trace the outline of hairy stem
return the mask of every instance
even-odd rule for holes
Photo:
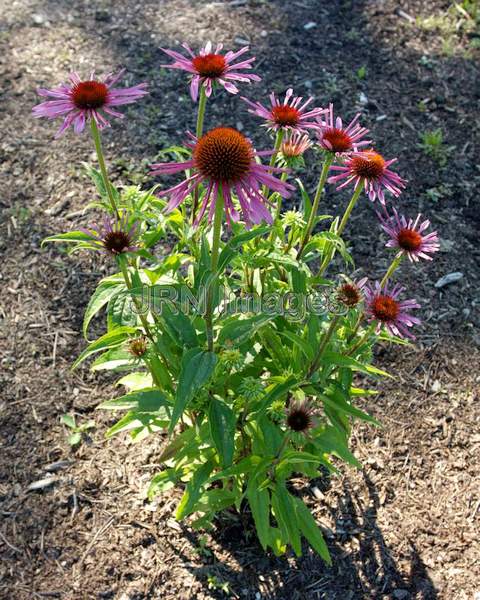
[[[101,142],[100,133],[94,118],[91,118],[91,129],[96,151],[100,169],[104,185],[113,211],[118,220],[119,218],[119,213],[113,194],[112,188],[108,176]]]
[[[150,326],[145,316],[142,312],[142,307],[137,297],[132,293],[132,299],[134,303],[140,320],[144,329],[146,335],[155,348],[155,339],[151,331]],[[128,270],[128,264],[124,257],[119,256],[117,262],[121,270],[127,288],[130,292],[133,288],[131,279]],[[158,358],[156,354],[152,362],[158,366],[171,386],[171,379],[167,368]],[[152,376],[152,378],[156,386],[162,388],[162,383],[158,379],[155,371],[152,367],[149,362],[145,361],[148,366]]]
[[[205,113],[207,98],[205,91],[204,85],[200,85],[200,93],[198,109],[197,117],[196,132],[196,137],[199,138],[203,135],[203,129]]]
[[[297,259],[300,259],[307,244],[310,238],[313,228],[318,209],[319,204],[325,185],[329,170],[334,158],[334,153],[329,153],[325,159],[320,176],[310,214],[304,232],[303,238],[298,252]]]
[[[218,195],[216,201],[213,228],[213,238],[211,254],[211,270],[214,276],[215,276],[218,264],[222,221],[223,216],[224,202],[221,184],[218,189]],[[208,350],[213,352],[213,291],[210,285],[209,287],[207,297],[207,302],[205,318],[206,323],[207,341]]]
[[[351,199],[350,200],[344,213],[336,232],[337,236],[341,236],[345,228],[349,218],[352,212],[363,189],[363,182],[360,182],[355,189]],[[334,247],[330,247],[326,254],[326,255],[321,264],[318,275],[322,275],[330,263],[335,253]]]
[[[340,315],[336,315],[331,321],[329,327],[322,340],[319,347],[316,355],[313,361],[307,374],[307,377],[309,377],[316,371],[318,367],[323,354],[335,330],[340,319]]]
[[[200,85],[200,93],[198,109],[197,116],[196,131],[196,135],[197,139],[201,138],[203,134],[204,119],[205,115],[207,97],[205,91],[204,85]],[[192,218],[192,223],[194,223],[197,210],[198,210],[198,201],[199,191],[197,186],[194,191],[193,197]]]
[[[381,288],[383,288],[393,274],[399,266],[402,261],[404,255],[402,254],[397,255],[392,262],[384,276],[381,281]]]

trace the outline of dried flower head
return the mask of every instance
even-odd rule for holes
[[[128,342],[128,350],[134,357],[139,358],[143,357],[147,352],[148,348],[148,344],[145,336],[141,336],[136,338],[132,339]]]
[[[303,433],[314,427],[313,411],[311,406],[308,401],[298,402],[298,401],[291,404],[287,410],[286,422],[288,427],[293,431]]]
[[[398,174],[390,170],[389,166],[394,163],[397,159],[386,160],[378,153],[372,149],[352,153],[345,161],[344,165],[334,165],[330,167],[331,170],[340,171],[342,174],[329,177],[328,183],[337,183],[343,180],[346,180],[338,186],[337,190],[341,189],[353,183],[355,189],[362,184],[371,201],[375,201],[377,197],[382,204],[385,204],[384,188],[397,198],[400,195],[406,183]]]
[[[367,278],[363,278],[357,282],[348,281],[337,288],[336,293],[336,300],[348,308],[353,308],[359,304],[363,299],[363,295],[362,290],[367,282]]]
[[[229,93],[236,94],[239,90],[233,82],[247,83],[262,80],[258,75],[242,72],[252,68],[255,57],[248,58],[235,63],[234,61],[250,50],[247,45],[236,52],[230,51],[225,54],[219,54],[224,46],[218,43],[214,51],[211,42],[207,43],[196,55],[187,44],[181,44],[190,56],[185,56],[173,50],[162,49],[167,55],[174,59],[174,63],[161,65],[166,68],[184,70],[192,75],[190,87],[190,91],[193,102],[197,101],[199,87],[203,85],[207,97],[211,96],[214,84],[222,85]]]
[[[213,217],[220,187],[223,195],[227,223],[239,220],[239,213],[234,205],[233,194],[237,199],[247,227],[265,221],[271,224],[272,218],[267,206],[268,201],[260,188],[263,186],[277,192],[284,197],[288,197],[293,186],[274,177],[271,172],[283,172],[283,169],[259,164],[256,160],[256,156],[272,155],[271,151],[256,152],[248,139],[236,129],[228,127],[218,127],[207,132],[199,139],[190,134],[192,142],[187,144],[192,150],[192,159],[181,163],[159,163],[151,165],[153,175],[168,174],[189,170],[193,173],[179,184],[158,194],[170,196],[170,200],[166,208],[168,213],[184,201],[202,182],[207,187],[201,206],[195,221],[195,226],[200,222],[209,207],[208,218],[210,222]]]
[[[88,80],[81,80],[78,74],[74,72],[69,75],[70,83],[61,85],[50,90],[41,88],[36,91],[41,96],[54,99],[43,102],[36,106],[32,110],[34,117],[46,117],[52,119],[59,117],[64,117],[64,121],[55,136],[57,138],[72,124],[75,132],[81,134],[88,119],[94,119],[97,125],[101,129],[109,124],[103,113],[114,117],[123,118],[123,114],[117,111],[112,107],[133,103],[148,93],[146,89],[147,83],[142,83],[133,87],[121,88],[114,87],[124,74],[124,69],[115,75],[109,74],[100,80],[95,78],[96,73],[92,72]]]
[[[126,252],[133,252],[139,248],[134,245],[137,228],[135,224],[130,227],[128,225],[128,216],[125,212],[120,218],[115,219],[107,216],[103,222],[103,226],[94,225],[86,229],[81,230],[90,236],[91,242],[108,253],[114,255],[119,255]]]

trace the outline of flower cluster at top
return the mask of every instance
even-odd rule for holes
[[[199,102],[196,134],[188,132],[187,146],[191,153],[191,157],[182,162],[156,163],[151,165],[151,175],[162,176],[186,172],[186,178],[157,194],[168,199],[165,211],[169,212],[193,198],[193,224],[198,227],[206,217],[211,223],[220,202],[228,225],[243,220],[247,229],[257,224],[275,222],[272,198],[288,198],[296,189],[287,179],[305,153],[314,146],[323,153],[327,176],[319,181],[318,200],[321,193],[320,182],[336,184],[336,189],[352,188],[353,198],[336,233],[341,234],[351,210],[363,190],[372,202],[378,200],[382,211],[377,213],[382,228],[389,238],[387,246],[397,250],[393,265],[382,282],[369,285],[364,279],[358,284],[351,282],[342,286],[338,298],[349,308],[364,300],[366,317],[395,335],[413,337],[407,329],[420,321],[408,313],[419,306],[414,300],[399,301],[402,286],[389,284],[388,280],[404,255],[411,260],[429,259],[440,249],[436,232],[425,233],[431,223],[418,215],[414,220],[398,214],[396,207],[387,208],[387,200],[399,198],[406,186],[406,180],[391,168],[397,158],[387,159],[376,149],[357,113],[347,125],[334,111],[332,103],[326,108],[315,106],[314,97],[302,99],[290,87],[282,98],[272,92],[264,103],[242,97],[248,111],[263,121],[262,125],[276,137],[273,147],[258,151],[245,135],[233,127],[218,126],[204,132],[203,125],[206,103],[216,89],[237,95],[240,85],[260,81],[260,77],[251,72],[255,58],[248,57],[249,47],[222,53],[223,45],[208,43],[197,53],[183,43],[187,55],[168,49],[162,51],[174,61],[162,67],[185,71],[189,76],[190,93],[194,102]],[[83,81],[77,73],[70,74],[70,82],[51,89],[39,89],[37,94],[48,99],[32,109],[35,117],[64,118],[56,138],[72,125],[75,133],[81,133],[88,121],[96,132],[109,125],[108,117],[123,117],[116,107],[135,102],[148,93],[146,83],[121,88],[116,86],[123,74],[122,70],[116,75],[110,74],[98,79],[93,72]],[[115,220],[106,218],[103,226],[85,230],[95,244],[111,254],[135,251],[135,231],[117,211]],[[299,259],[312,229],[313,221],[306,225],[304,241],[298,254]],[[270,160],[266,165],[260,161],[265,156]],[[315,218],[318,202],[311,211]]]

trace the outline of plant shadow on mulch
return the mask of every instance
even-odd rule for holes
[[[234,589],[251,586],[255,589],[261,589],[262,581],[267,575],[275,592],[266,592],[266,599],[309,598],[347,600],[365,598],[415,598],[419,600],[435,600],[439,597],[415,543],[409,539],[410,554],[409,577],[399,568],[377,522],[377,514],[380,504],[378,490],[364,470],[362,476],[369,494],[367,499],[356,493],[346,479],[337,490],[342,499],[342,507],[334,509],[330,504],[328,511],[331,520],[337,524],[334,531],[325,526],[321,526],[331,554],[333,566],[329,568],[307,545],[303,545],[303,556],[299,558],[275,558],[272,553],[265,555],[255,538],[255,528],[249,512],[230,514],[217,518],[209,535],[236,563],[236,569],[230,568],[213,554],[206,565],[199,567],[192,564],[190,557],[180,552],[178,556],[195,576],[203,582],[212,570],[211,563],[217,563],[215,572],[221,582]],[[311,504],[311,486],[319,486],[324,493],[330,487],[329,476],[321,478],[297,490]],[[183,534],[194,547],[201,547],[201,536],[183,525]],[[357,540],[358,546],[354,556],[345,551],[345,544],[353,539]],[[222,591],[213,591],[212,596],[220,599],[225,597]]]

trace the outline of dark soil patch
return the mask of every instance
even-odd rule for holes
[[[1,465],[0,470],[0,597],[8,600],[45,598],[138,600],[142,599],[245,598],[350,600],[365,599],[420,599],[471,600],[480,590],[479,545],[480,493],[478,392],[479,388],[478,240],[479,120],[478,53],[466,54],[468,38],[459,34],[446,49],[442,31],[428,31],[399,14],[394,0],[323,2],[319,0],[207,2],[186,0],[97,2],[60,0],[17,0],[0,6],[0,29],[2,218],[0,244],[2,259],[0,414]],[[54,125],[30,119],[35,87],[60,82],[70,69],[107,71],[125,65],[132,81],[149,80],[153,92],[106,135],[107,154],[120,181],[144,182],[145,165],[166,145],[179,142],[195,120],[183,75],[158,68],[164,60],[159,46],[177,46],[183,39],[196,46],[210,38],[236,48],[247,38],[255,51],[263,83],[242,90],[259,100],[270,88],[282,92],[290,85],[303,94],[315,93],[320,104],[333,100],[339,113],[349,117],[359,109],[386,156],[399,156],[398,169],[411,182],[398,204],[408,212],[425,211],[443,239],[442,252],[432,264],[401,268],[408,290],[424,304],[424,324],[416,350],[380,349],[378,359],[398,379],[381,383],[380,395],[364,404],[385,426],[380,430],[356,427],[353,450],[366,467],[359,473],[342,467],[345,476],[332,481],[296,482],[324,528],[335,560],[331,570],[307,550],[303,559],[266,557],[239,518],[225,514],[204,540],[170,517],[180,494],[177,490],[149,505],[143,497],[150,477],[157,470],[158,438],[137,446],[124,438],[106,441],[103,435],[112,415],[93,412],[100,400],[117,394],[106,377],[68,370],[84,343],[79,332],[84,308],[97,279],[111,268],[97,257],[70,258],[58,248],[39,249],[43,236],[86,222],[82,209],[92,196],[79,162],[92,159],[89,138],[70,135],[52,143]],[[388,260],[371,207],[366,201],[350,224],[358,267],[373,278],[383,272]],[[268,144],[238,99],[223,94],[206,118],[242,127],[264,147]],[[80,420],[95,417],[97,428],[75,453],[70,450],[59,416],[73,410]],[[456,147],[442,169],[418,147],[420,132],[442,127],[447,145]],[[403,14],[422,18],[445,11],[447,1],[402,1]],[[440,290],[432,286],[440,276],[461,270],[463,279]],[[346,197],[330,190],[324,202],[330,212],[342,206]],[[41,490],[28,491],[29,484],[49,478],[55,479]]]

